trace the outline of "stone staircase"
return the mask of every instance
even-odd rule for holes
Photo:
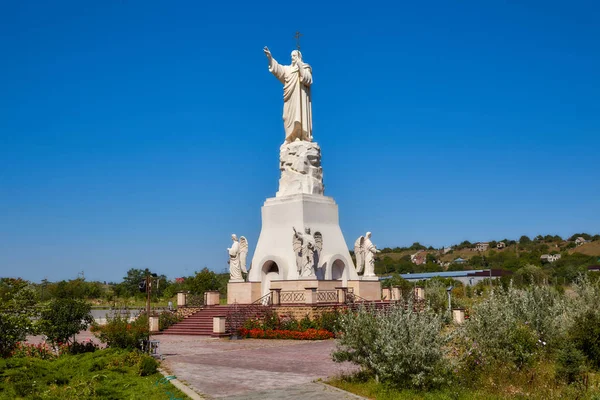
[[[160,333],[164,335],[198,335],[211,336],[213,333],[213,317],[218,316],[226,316],[228,312],[229,306],[225,305],[217,305],[213,306],[206,306],[199,311],[187,317],[182,321],[173,325]]]

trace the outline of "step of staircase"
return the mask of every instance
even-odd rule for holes
[[[226,316],[229,308],[227,305],[219,305],[217,306],[208,306],[193,314],[187,317],[183,320],[162,331],[161,334],[166,335],[188,335],[213,336],[213,317],[218,316]]]

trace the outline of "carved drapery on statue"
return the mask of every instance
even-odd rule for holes
[[[371,237],[371,232],[367,232],[365,236],[360,236],[356,241],[354,247],[357,273],[361,273],[364,266],[364,272],[363,276],[368,277],[372,277],[376,276],[374,271],[375,267],[375,259],[376,253],[380,251],[375,246],[370,239]]]
[[[356,272],[359,274],[363,272],[364,266],[364,236],[360,236],[356,241],[354,245],[354,250],[356,261]]]
[[[241,236],[239,242],[237,237],[234,233],[232,236],[233,243],[231,248],[228,248],[230,271],[230,281],[243,281],[244,279],[242,273],[247,273],[246,264],[247,255],[248,251],[248,244],[247,239],[243,236]]]
[[[315,277],[315,272],[318,265],[320,255],[323,245],[323,239],[320,232],[316,232],[312,235],[309,228],[306,228],[304,233],[298,232],[294,227],[294,232],[292,240],[294,251],[296,255],[296,261],[299,277]]]
[[[312,103],[311,98],[312,70],[309,64],[303,63],[301,53],[297,50],[292,51],[292,64],[285,66],[278,63],[272,56],[268,48],[265,48],[265,52],[269,60],[269,70],[284,86],[283,94],[284,104],[283,117],[285,132],[285,143],[290,143],[297,139],[304,141],[312,141]]]

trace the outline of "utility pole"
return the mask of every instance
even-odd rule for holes
[[[146,312],[148,319],[148,324],[150,324],[150,303],[151,283],[151,276],[150,272],[147,268],[145,271],[146,275],[146,292],[147,296],[146,303]]]

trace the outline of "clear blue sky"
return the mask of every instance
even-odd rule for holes
[[[148,268],[171,277],[189,275],[205,266],[219,272],[226,269],[230,233],[247,236],[253,248],[260,232],[260,208],[266,198],[274,196],[278,185],[278,149],[283,140],[281,85],[268,71],[262,47],[268,45],[276,59],[288,63],[296,29],[304,33],[302,51],[314,74],[313,99],[314,135],[322,149],[326,193],[339,204],[341,226],[348,245],[369,229],[378,247],[410,245],[414,241],[438,247],[466,240],[479,241],[543,234],[599,233],[600,221],[600,7],[596,1],[400,2],[225,2],[108,0],[104,1],[1,1],[0,15],[0,276],[19,276],[33,281],[71,279],[84,270],[86,279],[119,281],[129,268]]]

